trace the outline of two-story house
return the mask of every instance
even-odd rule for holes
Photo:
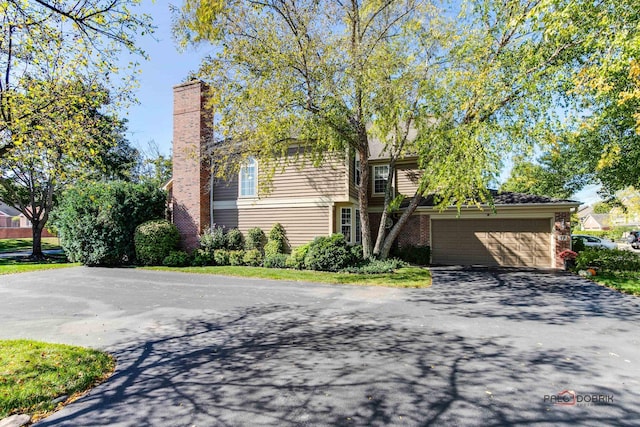
[[[316,236],[342,233],[353,244],[361,240],[357,193],[359,178],[354,158],[338,153],[317,167],[300,155],[297,163],[287,165],[273,175],[269,192],[263,192],[259,186],[262,174],[260,159],[249,159],[237,175],[226,181],[212,179],[206,160],[211,118],[205,110],[205,86],[199,82],[191,82],[174,87],[173,178],[171,184],[172,218],[180,231],[184,248],[191,249],[197,247],[199,234],[212,224],[239,228],[243,233],[255,226],[267,231],[278,221],[285,227],[290,244],[295,247],[311,241]],[[454,208],[442,210],[434,208],[431,198],[425,197],[397,240],[399,245],[429,245],[432,249],[432,264],[443,264],[523,266],[558,268],[564,265],[558,254],[570,246],[570,212],[578,207],[577,202],[511,193],[494,193],[495,209],[464,208],[461,212]],[[390,177],[388,161],[379,145],[372,144],[370,161],[371,175],[369,194],[372,231],[375,237],[382,210],[385,184],[391,178],[396,192],[410,196],[415,192],[417,171],[416,162],[409,159],[400,164]],[[296,147],[292,147],[290,155],[295,155]]]

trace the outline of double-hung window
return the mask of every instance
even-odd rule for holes
[[[257,177],[258,167],[256,159],[250,156],[242,166],[240,171],[239,184],[239,193],[240,197],[257,197]]]
[[[352,219],[351,212],[352,214],[351,208],[341,208],[341,218],[340,216],[341,233],[344,235],[347,242],[351,242]]]
[[[354,185],[359,186],[361,181],[360,168],[360,162],[356,154],[354,157]]]
[[[387,182],[389,178],[389,165],[378,165],[373,167],[373,173],[374,177],[373,178],[374,194],[381,194],[385,193]]]

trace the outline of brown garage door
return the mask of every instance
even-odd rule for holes
[[[553,267],[551,257],[551,224],[549,219],[434,219],[431,224],[432,236],[432,260],[433,264],[489,265],[510,266]]]

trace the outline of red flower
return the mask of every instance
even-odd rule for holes
[[[565,259],[574,259],[576,258],[578,254],[575,252],[571,250],[564,250],[559,254],[560,258]]]

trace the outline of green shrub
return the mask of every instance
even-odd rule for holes
[[[263,266],[267,268],[287,268],[287,261],[290,257],[285,254],[275,254],[271,255],[265,256],[263,263]]]
[[[82,263],[86,265],[119,265],[133,262],[135,258],[134,234],[137,226],[150,220],[165,218],[166,193],[150,184],[137,184],[119,181],[81,184],[66,190],[61,196],[58,204],[51,215],[51,225],[57,229],[62,246],[70,261]]]
[[[301,270],[306,268],[305,262],[305,258],[312,243],[310,242],[306,244],[298,247],[293,250],[290,257],[287,260],[286,267],[293,268]]]
[[[572,239],[572,249],[573,251],[578,253],[584,251],[586,248],[586,246],[583,239],[581,238],[576,238]]]
[[[578,254],[576,261],[576,269],[580,270],[590,267],[596,267],[602,271],[614,272],[618,271],[625,272],[635,272],[640,271],[640,256],[632,252],[623,250],[616,250],[588,248]]]
[[[214,225],[214,227],[210,229],[206,229],[200,237],[199,236],[200,247],[205,250],[209,252],[213,252],[214,250],[225,249],[227,242],[227,237],[225,233],[225,228],[221,226]]]
[[[357,266],[347,267],[343,271],[351,273],[366,274],[376,274],[391,273],[402,267],[407,266],[407,263],[401,260],[394,258],[384,260],[370,259]]]
[[[176,267],[184,267],[190,265],[191,261],[190,255],[184,251],[171,251],[167,257],[166,256],[162,262],[163,266]]]
[[[364,261],[363,249],[362,245],[357,244],[355,245],[350,246],[349,251],[351,256],[350,265],[356,265]]]
[[[305,265],[309,269],[321,271],[338,271],[350,265],[351,259],[351,254],[345,238],[342,234],[333,234],[332,236],[324,237],[316,237],[311,243],[304,261]]]
[[[268,241],[264,248],[265,255],[270,255],[281,254],[289,252],[289,248],[288,241],[286,237],[286,232],[284,228],[280,223],[276,223],[272,228],[269,234]]]
[[[261,251],[257,249],[250,249],[244,252],[243,263],[248,266],[258,267],[262,265],[263,260],[263,256]]]
[[[215,265],[224,266],[226,266],[230,264],[230,256],[229,252],[225,249],[218,249],[213,251],[213,253]]]
[[[169,253],[177,248],[180,238],[177,227],[173,224],[166,220],[152,220],[139,225],[135,230],[134,239],[135,245],[136,259],[139,264],[146,265],[160,265]]]
[[[427,245],[422,246],[418,245],[407,245],[396,249],[392,252],[392,256],[404,261],[412,264],[423,265],[429,265],[430,261],[430,247]]]
[[[214,256],[213,252],[210,252],[203,249],[198,249],[193,252],[192,261],[192,266],[207,266],[214,265],[215,261],[214,260]]]
[[[267,241],[267,237],[260,227],[256,227],[248,230],[245,242],[245,249],[247,250],[256,249],[260,251],[264,251],[264,247]]]
[[[244,249],[244,237],[239,229],[233,228],[227,232],[226,237],[226,248],[231,251],[242,250]]]
[[[233,251],[229,251],[229,264],[232,266],[241,266],[243,265],[245,252],[242,250],[231,250]]]

